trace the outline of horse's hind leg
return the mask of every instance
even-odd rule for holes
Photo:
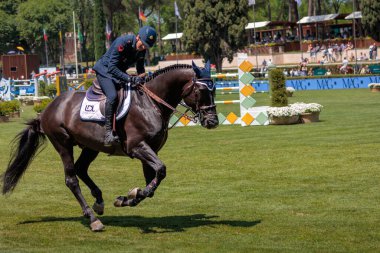
[[[104,202],[102,196],[102,192],[89,176],[88,173],[88,169],[90,164],[97,156],[99,152],[97,151],[91,150],[93,149],[84,148],[81,153],[80,157],[77,160],[74,165],[76,174],[90,189],[92,195],[96,200],[93,206],[93,209],[97,214],[102,215],[104,211]]]
[[[83,213],[85,217],[89,217],[91,222],[91,229],[94,231],[101,231],[104,227],[100,220],[96,218],[95,214],[92,210],[87,204],[81,192],[78,179],[76,176],[73,154],[73,145],[64,137],[64,139],[59,141],[56,139],[50,138],[51,141],[57,151],[60,155],[63,162],[65,175],[65,182],[67,186],[72,192],[78,201],[82,209]],[[59,136],[54,136],[56,138]]]

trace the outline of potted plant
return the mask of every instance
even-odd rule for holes
[[[292,97],[294,92],[295,92],[295,89],[292,87],[286,87],[286,93],[287,97]]]
[[[9,103],[9,106],[11,111],[10,116],[13,117],[18,117],[19,119],[20,115],[20,102],[17,100],[13,100],[6,103]]]
[[[269,117],[270,123],[271,124],[276,125],[280,125],[295,124],[299,122],[299,111],[294,108],[290,106],[286,106],[282,107],[270,107],[267,109],[267,113]]]
[[[299,119],[299,113],[288,106],[288,97],[286,93],[285,78],[283,72],[279,69],[271,69],[269,72],[270,94],[271,96],[271,107],[269,107],[267,111],[269,118],[270,124],[282,125],[287,124],[293,124],[298,123]]]
[[[380,92],[380,83],[371,83],[367,86],[369,87],[371,92]]]
[[[8,122],[9,120],[9,116],[11,112],[11,106],[10,108],[9,102],[3,101],[4,102],[0,102],[0,122]]]
[[[34,108],[34,110],[37,114],[38,115],[43,111],[52,100],[53,99],[47,98],[40,100],[40,103],[34,105],[33,110]]]
[[[320,113],[323,107],[322,105],[315,103],[304,103],[300,102],[302,103],[298,103],[292,104],[289,106],[299,113],[301,122],[304,123],[318,122]]]

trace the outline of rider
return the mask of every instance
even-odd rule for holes
[[[116,86],[123,82],[130,82],[132,86],[144,82],[145,71],[144,62],[146,51],[156,43],[157,34],[155,29],[149,26],[143,26],[139,31],[137,36],[129,34],[118,37],[112,44],[108,50],[96,63],[93,69],[95,70],[97,78],[102,89],[107,98],[105,105],[105,137],[104,142],[106,146],[110,146],[113,142],[118,140],[118,137],[113,135],[112,131],[113,117],[117,97]],[[126,70],[135,63],[136,63],[137,76],[131,76],[126,73]]]

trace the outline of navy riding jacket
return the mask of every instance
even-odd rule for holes
[[[126,82],[130,81],[129,76],[126,72],[126,70],[136,63],[136,69],[138,74],[146,73],[145,72],[144,62],[146,50],[140,51],[136,51],[136,36],[131,34],[127,34],[119,37],[113,42],[108,50],[96,63],[93,69],[99,74],[105,77],[110,78],[116,83],[122,81]]]

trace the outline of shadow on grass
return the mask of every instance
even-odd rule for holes
[[[220,216],[208,216],[205,214],[196,214],[192,215],[175,216],[157,217],[129,216],[103,216],[99,218],[105,226],[126,227],[135,227],[140,229],[144,233],[157,233],[180,232],[186,231],[186,229],[206,226],[213,227],[223,225],[234,227],[252,227],[262,222],[261,220],[251,221],[227,220],[214,220]],[[63,218],[51,217],[44,217],[37,220],[29,220],[19,223],[20,225],[25,224],[45,222],[55,222],[76,221],[80,221],[83,225],[88,226],[89,224],[89,220],[83,217],[67,217]]]

